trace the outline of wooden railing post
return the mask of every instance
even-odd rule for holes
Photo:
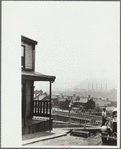
[[[51,80],[50,82],[50,120],[51,118]]]
[[[31,103],[32,114],[31,112],[31,117],[33,117],[34,109],[34,90],[35,86],[33,86],[33,81],[32,84],[31,92],[32,96]]]

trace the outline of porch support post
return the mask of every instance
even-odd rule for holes
[[[26,81],[24,79],[23,84],[22,95],[22,99],[23,105],[22,103],[23,108],[22,106],[23,110],[23,114],[24,122],[24,126],[26,126],[26,117],[25,119],[26,115]]]
[[[34,91],[35,85],[34,87],[34,82],[32,82],[31,93],[31,108],[32,112],[31,113],[31,117],[33,118],[34,104]]]
[[[50,82],[50,120],[51,118],[51,80]]]

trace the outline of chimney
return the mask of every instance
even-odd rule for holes
[[[93,89],[93,83],[92,85],[92,91]]]
[[[88,92],[89,90],[89,83],[88,85]]]
[[[106,92],[107,90],[107,82],[106,84]]]
[[[92,95],[88,95],[88,102],[90,100],[91,96]]]

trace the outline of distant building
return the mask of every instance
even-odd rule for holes
[[[95,103],[92,98],[86,102],[84,107],[85,107],[86,110],[91,109],[95,109]]]
[[[63,109],[68,110],[69,108],[69,100],[67,98],[63,98],[62,100],[62,98],[58,100],[58,105],[60,109]]]
[[[112,112],[116,107],[112,106],[110,107],[106,107],[106,111],[108,112]]]
[[[103,107],[104,105],[104,107],[110,105],[111,103],[111,101],[107,100],[103,100],[100,98],[95,101],[95,105],[99,107]]]
[[[53,95],[52,94],[51,99],[52,101],[55,106],[59,106],[58,105],[59,96]]]

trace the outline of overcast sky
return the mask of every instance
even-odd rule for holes
[[[44,74],[56,76],[56,80],[53,84],[53,90],[57,89],[61,89],[68,88],[77,84],[84,80],[92,78],[108,78],[116,82],[117,77],[119,73],[119,64],[120,34],[120,2],[76,2],[72,1],[68,2],[52,2],[40,1],[31,2],[24,1],[16,2],[17,1],[5,2],[4,0],[3,8],[9,12],[9,16],[13,22],[14,26],[16,25],[16,30],[23,35],[34,40],[38,41],[38,45],[36,47],[36,71]],[[49,87],[47,82],[45,86],[40,83],[35,85],[37,89],[43,88],[45,90]],[[4,15],[5,19],[9,19]]]

